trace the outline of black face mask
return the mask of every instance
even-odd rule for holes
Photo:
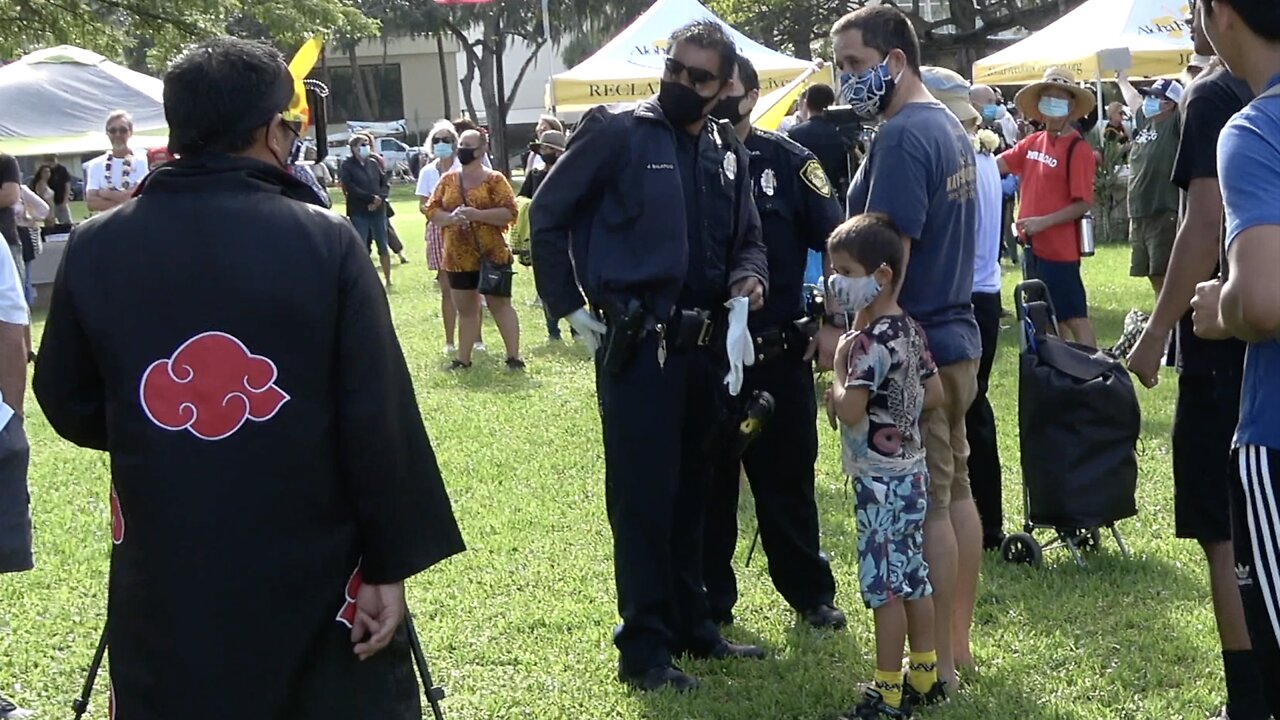
[[[711,116],[728,121],[732,125],[736,126],[744,117],[740,109],[740,105],[745,98],[745,95],[727,97],[718,103],[711,111]]]
[[[708,99],[701,96],[693,89],[678,82],[663,80],[661,84],[658,102],[669,122],[676,127],[683,127],[693,124],[706,117],[705,107]]]
[[[465,165],[469,165],[478,158],[478,148],[460,148],[457,149],[456,156],[459,162]]]
[[[559,157],[559,153],[540,153],[539,155],[547,166],[553,165]]]

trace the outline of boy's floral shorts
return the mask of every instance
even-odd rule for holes
[[[864,601],[869,608],[879,608],[896,599],[915,600],[932,594],[928,567],[923,554],[924,525],[928,502],[927,496],[928,474],[923,472],[895,477],[853,477],[858,538],[859,582]]]

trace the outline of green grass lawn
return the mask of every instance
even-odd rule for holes
[[[529,372],[511,375],[503,370],[499,334],[489,321],[484,331],[491,350],[468,374],[446,374],[438,294],[425,266],[422,223],[411,199],[397,190],[397,224],[413,264],[397,267],[391,307],[469,551],[410,581],[410,600],[438,681],[447,688],[446,713],[452,718],[674,719],[823,719],[854,704],[857,685],[872,674],[872,623],[857,594],[854,529],[834,432],[822,428],[818,486],[824,545],[840,582],[838,603],[850,613],[850,631],[827,635],[801,630],[769,582],[760,558],[740,572],[743,595],[731,637],[766,645],[772,658],[756,663],[686,663],[705,683],[690,696],[636,696],[616,684],[611,629],[616,621],[609,532],[604,509],[603,466],[591,367],[582,347],[547,345],[530,272],[522,269],[515,282]],[[1199,547],[1174,538],[1169,440],[1175,381],[1168,370],[1163,385],[1141,395],[1144,413],[1138,517],[1121,524],[1135,557],[1124,561],[1110,539],[1084,572],[1062,550],[1048,555],[1042,570],[985,559],[974,635],[980,671],[967,677],[958,700],[927,715],[942,719],[1164,720],[1205,717],[1223,698],[1217,639]],[[48,718],[63,716],[76,695],[103,624],[109,549],[108,468],[106,456],[76,449],[55,436],[29,397],[37,571],[0,578],[0,690]],[[1105,246],[1084,268],[1102,343],[1115,341],[1127,310],[1152,305],[1148,284],[1127,277],[1128,250]],[[1008,529],[1021,523],[1018,437],[1016,431],[1016,336],[1007,330],[991,386],[1000,423]],[[749,494],[743,499],[740,561],[755,527]],[[91,717],[105,718],[105,696],[99,691]],[[230,708],[254,699],[227,698]]]

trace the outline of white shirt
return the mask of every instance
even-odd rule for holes
[[[124,158],[118,158],[109,152],[85,164],[86,192],[93,190],[131,190],[137,186],[147,174],[149,170],[145,154],[128,156]],[[128,185],[125,188],[125,162],[129,160]]]
[[[1001,178],[996,157],[990,154],[977,153],[975,158],[977,173],[977,206],[978,210],[975,251],[975,265],[973,293],[999,294],[1001,290],[1001,274],[999,258],[1003,212],[1003,196]]]
[[[1003,136],[1010,148],[1019,142],[1019,134],[1017,122],[1006,110],[999,114],[998,121]]]
[[[0,259],[0,322],[23,326],[29,325],[30,317],[24,291],[22,287],[13,253],[3,252]],[[0,392],[0,429],[9,423],[15,412],[7,403],[3,402],[3,396]]]
[[[418,197],[427,198],[431,197],[442,176],[439,166],[439,160],[431,162],[423,167],[420,172],[415,193]],[[460,165],[455,161],[450,170],[443,174],[455,171]]]
[[[526,172],[528,172],[545,167],[545,162],[539,153],[530,152],[526,162]]]

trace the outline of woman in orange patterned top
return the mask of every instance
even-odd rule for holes
[[[426,213],[431,223],[441,226],[444,243],[444,268],[447,273],[452,295],[459,314],[459,333],[458,354],[450,369],[465,369],[470,367],[473,346],[480,336],[479,298],[475,292],[479,285],[482,257],[499,266],[513,263],[513,256],[503,233],[516,217],[514,193],[509,183],[502,174],[484,167],[483,160],[487,152],[487,140],[479,131],[469,130],[460,135],[456,157],[462,169],[443,175],[427,204]],[[508,369],[519,370],[526,366],[519,353],[519,323],[509,295],[504,297],[490,294],[487,298],[487,306],[499,329],[506,347]]]

